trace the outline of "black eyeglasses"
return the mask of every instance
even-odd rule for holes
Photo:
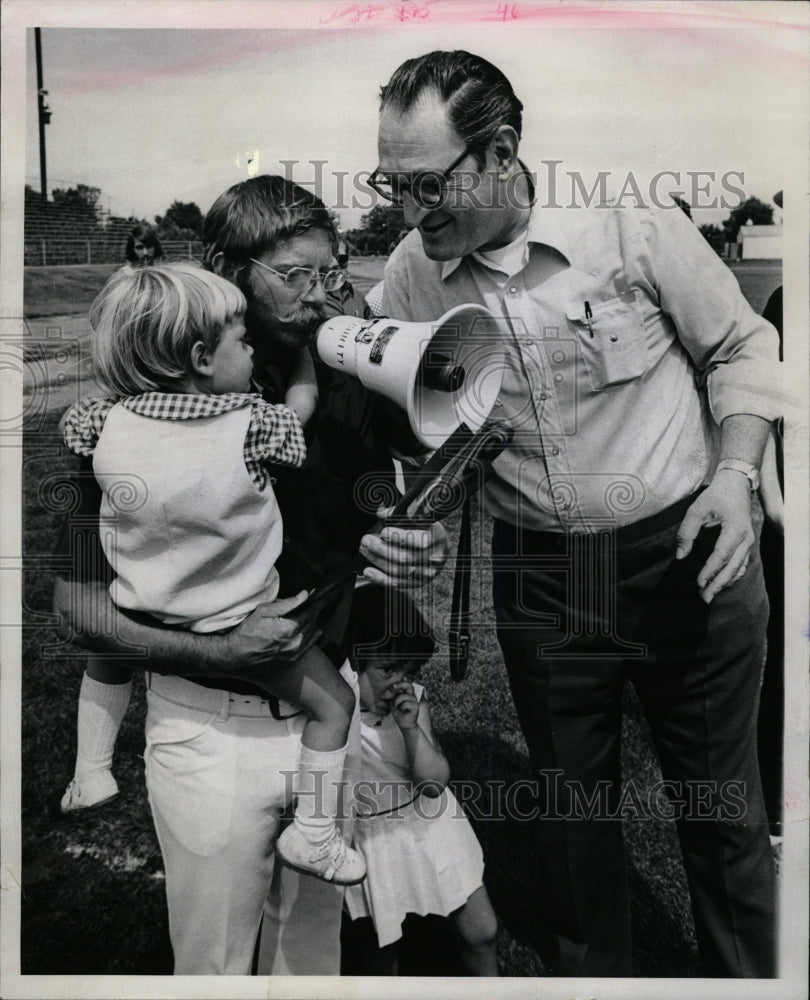
[[[452,173],[466,157],[470,155],[475,147],[468,146],[452,164],[443,172],[436,170],[421,171],[413,174],[410,181],[400,180],[401,175],[389,176],[381,172],[378,166],[369,179],[369,185],[384,198],[398,206],[402,205],[404,192],[407,192],[418,206],[427,209],[434,209],[443,203],[447,195],[449,178]]]

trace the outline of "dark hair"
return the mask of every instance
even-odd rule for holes
[[[153,247],[155,251],[154,256],[155,261],[163,257],[163,251],[160,242],[154,229],[147,225],[136,225],[131,231],[126,244],[125,251],[126,259],[132,263],[137,263],[139,259],[134,249],[135,242],[139,241],[148,247]]]
[[[388,108],[400,113],[408,112],[426,90],[434,90],[447,105],[449,121],[465,144],[475,150],[485,149],[500,125],[510,125],[521,137],[523,105],[516,96],[509,81],[497,67],[480,57],[461,50],[453,51],[435,51],[404,62],[380,91],[381,110]]]
[[[386,587],[372,584],[359,587],[355,591],[350,624],[351,660],[358,672],[362,672],[370,661],[413,661],[414,665],[422,665],[433,655],[436,643],[434,633],[411,597],[396,587]]]
[[[206,215],[203,223],[204,265],[210,270],[214,256],[221,252],[225,259],[224,273],[229,275],[247,263],[251,257],[258,257],[274,248],[281,242],[314,229],[322,230],[336,247],[337,234],[329,212],[318,197],[286,178],[276,175],[260,175],[234,185],[216,199]]]

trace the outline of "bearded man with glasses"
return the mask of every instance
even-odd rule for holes
[[[677,205],[564,207],[535,200],[532,179],[518,157],[523,107],[503,73],[481,57],[462,51],[430,53],[403,63],[382,89],[377,166],[371,187],[401,207],[411,232],[392,254],[385,271],[382,312],[401,321],[430,322],[461,303],[478,302],[503,319],[506,364],[496,414],[513,425],[513,441],[495,463],[484,493],[493,520],[493,592],[499,642],[537,783],[538,864],[536,894],[548,965],[555,976],[630,976],[632,967],[627,868],[622,837],[620,753],[622,690],[631,681],[649,722],[678,824],[704,976],[767,977],[775,975],[775,880],[756,758],[755,723],[768,608],[752,523],[751,497],[770,424],[780,413],[776,331],[749,308],[734,278]]]
[[[250,975],[256,952],[259,973],[338,975],[342,889],[273,864],[281,812],[290,803],[304,717],[296,705],[281,703],[250,683],[252,669],[296,659],[315,641],[354,687],[356,679],[347,662],[347,630],[353,580],[324,620],[303,612],[287,617],[329,568],[361,552],[372,562],[365,575],[381,583],[419,585],[438,573],[447,553],[443,528],[406,532],[377,523],[377,505],[382,483],[393,483],[389,413],[355,381],[315,363],[319,398],[305,429],[308,456],[300,469],[273,468],[273,487],[284,521],[284,550],[278,564],[282,590],[277,601],[260,607],[228,634],[201,634],[156,627],[113,606],[107,589],[112,575],[99,546],[97,523],[100,499],[91,468],[82,468],[72,485],[81,499],[75,518],[68,518],[59,548],[63,559],[53,601],[70,639],[103,657],[125,658],[130,669],[146,671],[149,708],[145,757],[149,797],[165,867],[170,932],[177,974]],[[205,266],[237,284],[247,299],[245,325],[253,350],[254,388],[270,402],[282,402],[318,327],[327,316],[329,294],[343,285],[346,273],[335,265],[337,237],[327,209],[317,197],[280,176],[259,176],[233,186],[216,200],[204,220]],[[350,732],[346,768],[347,786],[355,778],[359,748],[357,712]]]

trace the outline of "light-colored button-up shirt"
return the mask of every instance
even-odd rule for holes
[[[401,242],[385,267],[384,314],[401,320],[432,321],[459,303],[478,302],[506,321],[497,335],[506,351],[502,389],[492,416],[508,420],[516,431],[511,447],[497,459],[485,493],[491,513],[509,523],[535,530],[589,530],[635,522],[687,497],[709,480],[716,464],[720,422],[731,414],[751,413],[772,421],[781,414],[777,332],[748,306],[733,275],[679,208],[651,210],[628,207],[554,209],[535,206],[529,220],[527,253],[522,268],[508,275],[471,256],[438,263],[426,257],[416,230]]]

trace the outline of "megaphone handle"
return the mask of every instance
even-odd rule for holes
[[[307,614],[314,605],[326,607],[339,589],[345,584],[347,580],[358,575],[370,563],[363,556],[359,554],[329,571],[328,571],[303,602],[289,613],[285,617],[295,620]]]
[[[416,516],[411,517],[406,514],[399,516],[393,514],[385,520],[384,525],[403,529],[422,530],[430,529],[436,518],[431,518]]]

